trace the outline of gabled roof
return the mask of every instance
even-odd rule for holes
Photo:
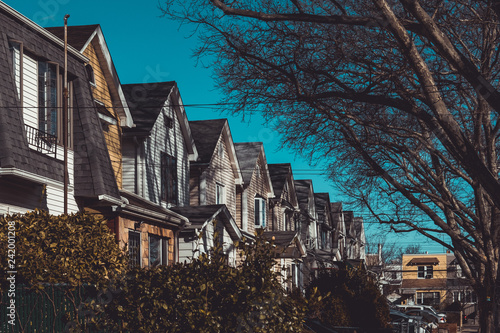
[[[68,44],[72,46],[78,50],[83,51],[90,41],[99,25],[95,23],[94,25],[72,26],[68,26],[68,32],[67,36],[68,40]],[[64,39],[64,29],[63,25],[58,27],[50,27],[44,28],[61,39]]]
[[[301,257],[305,257],[307,254],[307,250],[305,246],[300,239],[299,232],[297,231],[267,231],[262,235],[268,240],[272,240],[278,249],[280,253],[280,257],[292,257],[296,258]],[[293,248],[297,248],[298,252],[293,251]]]
[[[334,213],[339,213],[341,212],[343,208],[342,206],[342,202],[331,202],[330,204],[331,212]]]
[[[35,35],[40,35],[49,40],[49,42],[59,46],[60,48],[64,48],[64,41],[56,35],[50,32],[14,9],[5,3],[0,1],[0,11],[5,13],[13,18],[17,21],[19,21],[22,26],[27,29],[32,29],[37,34]],[[68,53],[79,58],[79,60],[87,62],[89,60],[85,57],[72,46],[68,44]],[[22,30],[26,32],[26,30]]]
[[[149,135],[161,111],[169,97],[172,90],[176,84],[173,80],[169,82],[163,82],[145,85],[146,84],[123,84],[122,89],[130,109],[135,126],[135,127],[126,130],[127,133],[142,133]]]
[[[276,197],[280,197],[288,178],[288,175],[292,172],[290,163],[283,163],[281,164],[268,164],[268,168],[272,183],[274,192]]]
[[[191,224],[185,230],[203,229],[206,224],[216,219],[220,220],[224,225],[232,240],[241,240],[242,236],[241,232],[237,226],[226,205],[222,205],[217,205],[192,206],[178,207],[173,207],[172,210],[188,218]]]
[[[195,143],[199,151],[199,160],[196,162],[203,163],[209,163],[212,157],[219,139],[227,122],[227,119],[216,119],[212,120],[189,121],[190,128],[195,141]]]
[[[194,141],[199,153],[198,154],[199,157],[197,161],[192,164],[197,165],[208,165],[211,161],[216,149],[217,144],[221,136],[227,147],[228,153],[236,183],[238,185],[243,184],[243,180],[238,160],[236,154],[232,137],[227,119],[216,119],[212,120],[188,121]]]
[[[354,232],[353,224],[354,220],[354,212],[352,211],[344,211],[344,221],[346,228],[346,232],[349,236],[353,237],[356,236],[351,234]]]
[[[309,195],[311,194],[312,184],[312,180],[306,179],[308,180],[295,180],[294,183],[297,195],[298,200],[300,205],[307,204],[308,204],[309,200]]]
[[[242,175],[245,187],[249,186],[253,175],[256,168],[259,157],[262,155],[264,167],[261,171],[264,175],[267,181],[269,190],[268,197],[274,197],[274,192],[273,187],[269,173],[268,168],[267,161],[265,155],[263,144],[262,142],[246,142],[244,143],[234,143],[235,149]]]
[[[314,193],[315,201],[317,207],[321,207],[321,209],[329,209],[325,206],[328,206],[330,203],[329,193]]]
[[[122,91],[120,81],[101,28],[97,23],[93,25],[75,26],[67,26],[67,32],[68,44],[79,50],[82,54],[91,42],[95,46],[97,54],[104,71],[105,77],[109,87],[111,95],[114,99],[114,106],[117,112],[120,116],[121,126],[126,127],[133,127],[133,121]],[[64,37],[64,27],[49,27],[45,29],[63,40]]]
[[[123,130],[125,135],[141,136],[145,137],[149,136],[161,113],[163,108],[170,103],[173,110],[179,123],[181,131],[185,141],[185,145],[190,155],[190,160],[196,160],[198,156],[198,152],[193,139],[192,134],[177,86],[176,81],[169,81],[167,82],[162,82],[143,84],[123,84],[122,88],[131,112],[135,127]]]
[[[247,186],[249,184],[252,178],[257,162],[260,153],[263,147],[262,142],[245,142],[243,143],[234,143],[234,145],[244,182]]]

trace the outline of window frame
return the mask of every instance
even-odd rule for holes
[[[148,253],[149,265],[150,267],[154,265],[168,265],[168,252],[169,238],[160,236],[155,234],[148,234],[148,241],[149,249]],[[158,257],[159,262],[158,263],[154,262],[153,264],[153,261],[151,257],[152,249],[152,239],[156,239],[158,242],[158,253],[159,253]]]
[[[129,263],[131,267],[137,267],[141,268],[142,266],[141,244],[141,233],[133,230],[129,230],[128,237],[128,247],[127,251],[129,256]],[[133,247],[137,249],[137,253],[135,254],[130,251],[132,250],[131,243],[131,235],[138,236],[138,240],[137,247]],[[136,260],[138,261],[138,264],[135,264]]]
[[[419,265],[417,269],[417,275],[418,279],[432,279],[433,277],[433,266],[431,265]]]
[[[254,223],[255,227],[265,228],[266,226],[266,220],[267,216],[266,207],[266,200],[263,198],[258,196],[254,198]]]
[[[414,302],[418,305],[429,305],[433,306],[435,305],[439,305],[441,301],[441,296],[439,292],[416,292],[415,297],[416,295],[416,302]],[[431,294],[432,297],[425,297],[423,296],[428,296]]]
[[[160,166],[161,188],[161,200],[169,204],[173,205],[177,205],[179,201],[178,181],[177,166],[177,160],[175,157],[164,152],[160,152]]]
[[[62,122],[62,112],[58,112],[62,105],[62,92],[61,87],[59,65],[56,63],[48,61],[38,60],[37,64],[38,84],[37,92],[38,94],[38,130],[59,138],[63,136],[59,134],[59,129]]]
[[[216,185],[216,189],[215,198],[216,204],[225,204],[226,202],[226,194],[225,185],[222,184],[217,182]]]
[[[15,76],[17,68],[19,71],[19,78],[15,77],[16,88],[18,97],[22,106],[24,102],[25,93],[24,88],[26,79],[25,74],[25,57],[29,58],[31,62],[36,63],[36,76],[33,77],[36,88],[33,89],[36,94],[36,105],[26,107],[29,109],[36,109],[35,113],[36,117],[36,124],[24,122],[26,126],[32,127],[37,131],[41,131],[55,137],[56,145],[63,146],[63,110],[62,110],[64,94],[63,79],[63,68],[59,63],[45,59],[25,50],[23,42],[15,39],[9,39],[9,46],[12,53],[12,66]],[[43,124],[43,129],[41,129],[43,120],[40,116],[42,112],[47,116],[47,110],[42,111],[42,108],[47,108],[47,105],[41,105],[41,95],[42,87],[40,87],[40,74],[41,64],[47,65],[47,67],[51,65],[55,66],[55,77],[54,88],[56,93],[54,106],[55,112],[53,119],[56,123],[54,129],[49,130],[47,123]],[[68,134],[67,147],[73,150],[73,116],[72,112],[73,102],[73,81],[68,81]],[[49,140],[42,135],[37,135],[43,140]],[[16,49],[17,56],[14,51]],[[23,113],[25,112],[23,107]]]

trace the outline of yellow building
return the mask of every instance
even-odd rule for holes
[[[404,304],[416,304],[431,305],[437,308],[444,303],[451,303],[449,296],[450,293],[448,280],[454,278],[456,270],[453,264],[455,258],[453,254],[449,253],[441,254],[403,254],[402,259],[402,285],[401,292],[405,299]]]

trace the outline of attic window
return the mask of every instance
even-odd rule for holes
[[[91,65],[90,64],[86,64],[85,67],[88,77],[88,79],[91,85],[96,86],[95,79],[94,71]]]
[[[164,118],[164,123],[165,127],[170,129],[173,128],[173,119],[170,117],[165,115]]]
[[[225,157],[224,156],[224,149],[223,144],[224,143],[220,142],[218,148],[218,156],[221,158]]]

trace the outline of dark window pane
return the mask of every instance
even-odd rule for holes
[[[150,235],[149,238],[149,252],[150,266],[158,265],[162,263],[161,260],[161,240],[158,236]]]
[[[133,267],[140,267],[140,234],[136,232],[130,231],[129,232],[129,240],[128,245],[130,264]]]
[[[178,200],[178,195],[177,188],[178,190],[177,177],[177,164],[175,158],[165,153],[161,153],[161,166],[162,196],[162,200],[177,206]]]

